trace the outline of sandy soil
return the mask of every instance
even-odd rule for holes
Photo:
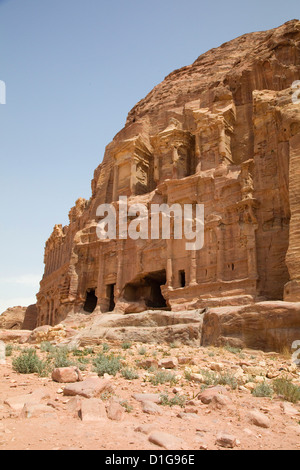
[[[124,364],[137,367],[136,361],[174,357],[188,357],[192,363],[179,365],[174,372],[180,378],[174,388],[174,384],[154,385],[148,381],[151,373],[142,368],[137,369],[141,377],[135,380],[127,380],[119,374],[110,379],[114,388],[114,396],[127,402],[132,409],[124,414],[123,421],[115,421],[107,419],[103,422],[85,422],[75,413],[69,410],[68,403],[71,398],[63,395],[64,384],[55,383],[50,377],[42,378],[36,374],[22,375],[12,369],[12,360],[20,354],[20,350],[14,351],[12,356],[7,358],[7,365],[0,365],[0,450],[106,450],[161,450],[161,447],[149,442],[149,435],[137,431],[138,426],[145,424],[153,424],[153,430],[164,432],[185,440],[185,450],[198,450],[202,449],[215,450],[224,448],[216,442],[219,433],[224,432],[236,438],[234,449],[238,450],[273,449],[291,449],[296,450],[300,448],[300,403],[291,405],[293,413],[283,408],[283,399],[277,396],[272,398],[254,397],[246,387],[251,387],[247,381],[236,389],[226,386],[226,394],[232,402],[221,404],[204,404],[198,399],[192,400],[201,390],[200,384],[186,378],[184,371],[197,372],[222,366],[223,370],[235,372],[243,367],[259,367],[264,369],[266,373],[283,373],[299,383],[299,372],[288,372],[292,365],[291,359],[287,357],[247,351],[233,353],[224,349],[196,349],[185,347],[170,348],[169,346],[145,345],[146,355],[139,354],[141,345],[134,345],[126,351],[116,347],[114,352],[122,355]],[[9,398],[31,393],[41,387],[49,393],[50,399],[44,400],[44,404],[48,405],[49,411],[30,418],[24,418],[19,411],[14,411],[4,402]],[[162,415],[147,414],[143,411],[141,403],[133,398],[133,394],[138,393],[167,394],[171,398],[175,396],[176,392],[190,398],[193,402],[187,402],[184,407],[159,405]],[[265,429],[250,422],[248,414],[250,410],[257,410],[269,418],[270,426]],[[84,379],[93,375],[92,365],[88,364],[86,370],[82,372]],[[251,377],[256,385],[262,381],[261,377]],[[270,384],[272,380],[264,379]]]

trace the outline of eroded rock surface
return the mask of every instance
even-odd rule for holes
[[[69,214],[69,226],[56,225],[45,247],[45,270],[36,304],[28,310],[24,324],[28,330],[45,325],[53,326],[80,316],[88,325],[87,343],[100,339],[147,341],[151,338],[156,342],[178,340],[186,344],[200,344],[202,325],[198,320],[183,321],[181,312],[202,310],[205,320],[203,327],[204,340],[221,341],[222,336],[253,347],[253,331],[259,325],[271,334],[266,347],[278,349],[298,334],[297,315],[293,316],[290,307],[286,307],[288,329],[282,315],[274,328],[270,327],[273,320],[260,305],[269,301],[300,302],[299,192],[300,108],[295,85],[300,80],[300,21],[293,20],[273,30],[246,34],[202,55],[191,65],[173,72],[130,111],[125,126],[107,147],[102,162],[95,171],[92,183],[92,195],[89,201],[79,198]],[[152,204],[204,204],[204,247],[199,250],[186,250],[187,239],[134,239],[118,237],[121,222],[119,216],[124,207],[121,196],[127,198],[127,209],[140,202],[151,212]],[[117,237],[113,240],[100,240],[96,232],[100,218],[97,210],[101,204],[110,204],[115,208],[117,216]],[[244,322],[247,333],[235,333],[234,321],[230,322],[234,331],[225,331],[224,312],[207,316],[207,309],[235,307],[234,318],[244,313],[251,323]],[[149,310],[170,311],[179,318],[171,323],[166,316],[150,321]],[[210,331],[210,323],[220,321],[219,337]],[[121,319],[112,316],[112,326],[106,313],[124,316],[124,327]],[[250,318],[251,309],[253,305],[254,327]],[[257,344],[266,340],[259,335]],[[133,222],[129,218],[126,228]],[[137,315],[135,325],[132,315]]]

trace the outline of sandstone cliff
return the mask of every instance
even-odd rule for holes
[[[71,313],[132,313],[157,308],[178,311],[210,307],[248,305],[258,301],[277,300],[300,301],[300,222],[299,218],[300,158],[300,106],[292,100],[292,84],[300,78],[300,21],[293,20],[274,30],[247,34],[201,56],[191,65],[173,72],[130,111],[125,126],[107,147],[103,161],[95,171],[90,201],[79,199],[69,213],[69,226],[56,225],[45,247],[45,272],[37,298],[37,325],[55,324],[63,320]],[[118,209],[120,196],[128,196],[129,205],[139,202],[149,205],[153,203],[205,204],[205,234],[203,250],[189,252],[185,250],[185,240],[122,240],[100,241],[96,234],[98,205],[111,202]]]

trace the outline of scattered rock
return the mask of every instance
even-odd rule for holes
[[[171,357],[167,357],[169,358],[164,358],[159,361],[158,365],[160,368],[171,369],[176,369],[178,366],[178,362],[177,358]]]
[[[73,383],[84,380],[82,378],[82,376],[80,370],[76,367],[66,367],[62,368],[57,368],[53,370],[52,375],[52,380],[59,383]]]
[[[50,398],[50,394],[46,391],[43,389],[38,389],[36,390],[30,394],[20,395],[15,397],[11,397],[7,398],[4,402],[6,404],[12,409],[15,411],[21,411],[24,407],[25,404],[35,404],[39,403],[44,399],[48,399]]]
[[[251,411],[247,414],[250,423],[255,425],[259,427],[266,428],[270,428],[271,424],[271,423],[268,417],[264,414],[256,410],[252,411]]]
[[[190,380],[191,380],[196,383],[200,383],[201,384],[205,382],[204,376],[202,374],[192,373],[190,375]]]
[[[291,403],[287,402],[284,402],[280,405],[283,412],[285,414],[292,417],[296,417],[300,416],[300,411],[295,408]]]
[[[142,409],[144,413],[152,415],[162,415],[162,412],[161,407],[154,402],[152,401],[143,401],[142,404]]]
[[[53,413],[55,413],[54,409],[46,405],[38,403],[25,403],[21,413],[21,418],[32,418],[41,416]]]
[[[214,399],[218,400],[218,396],[221,395],[227,395],[228,393],[225,387],[221,386],[217,386],[217,387],[208,388],[198,396],[198,399],[204,404],[210,404],[213,400]]]
[[[227,396],[222,394],[215,394],[212,398],[211,405],[216,408],[218,409],[225,408],[231,405],[232,404],[232,400]]]
[[[223,371],[224,367],[222,363],[214,363],[214,362],[210,364],[210,368],[212,371],[221,372]]]
[[[140,402],[149,401],[156,403],[160,403],[161,402],[161,398],[160,394],[154,394],[147,393],[143,394],[135,394],[131,396],[136,400]]]
[[[216,441],[216,445],[224,448],[228,448],[232,449],[236,447],[237,445],[237,438],[225,432],[220,432],[217,437]]]
[[[124,418],[125,412],[124,407],[121,406],[117,401],[113,400],[111,400],[108,405],[107,410],[107,414],[108,418],[114,421],[122,421]]]
[[[143,434],[148,435],[153,432],[155,431],[155,425],[153,424],[143,424],[139,426],[135,429],[135,432],[138,432]]]
[[[182,439],[167,433],[161,432],[156,431],[151,433],[148,439],[152,443],[167,450],[182,450],[189,449],[187,445]]]
[[[106,408],[104,403],[102,400],[95,398],[86,399],[81,401],[81,404],[79,412],[79,416],[83,422],[90,421],[105,422],[107,419]]]
[[[98,377],[92,377],[85,380],[84,381],[66,385],[63,392],[65,396],[74,396],[78,395],[87,398],[92,398],[99,397],[104,391],[108,391],[113,392],[113,386],[111,381],[106,379],[102,379]]]
[[[154,359],[152,359],[148,358],[150,359],[145,359],[139,362],[139,366],[142,368],[146,369],[150,369],[151,367],[158,368],[158,361]]]

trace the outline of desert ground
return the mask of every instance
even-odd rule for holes
[[[0,365],[0,450],[193,450],[298,450],[300,446],[300,369],[293,363],[291,355],[286,350],[281,354],[222,347],[195,348],[178,344],[103,344],[90,348],[86,347],[71,351],[48,342],[34,345],[6,344],[6,364]],[[29,356],[33,365],[39,364],[35,372],[30,371]]]

